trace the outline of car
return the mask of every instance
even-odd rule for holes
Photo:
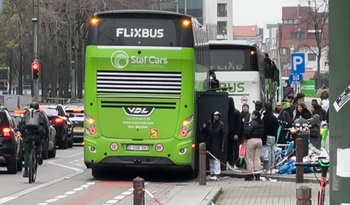
[[[7,109],[1,106],[0,111],[0,124],[1,128],[0,133],[0,166],[3,166],[7,167],[7,172],[11,174],[15,174],[19,171],[22,171],[23,165],[22,161],[23,157],[23,139],[21,134],[17,128],[14,122]]]
[[[56,132],[56,143],[60,149],[65,149],[73,147],[73,139],[72,134],[69,133],[69,129],[72,125],[72,123],[69,119],[69,117],[62,105],[58,104],[59,105],[43,105],[43,104],[39,106],[40,110],[44,111],[47,115],[51,125],[55,128]]]
[[[72,121],[73,125],[73,142],[78,143],[83,143],[84,127],[84,105],[80,103],[76,103],[74,104],[69,104],[65,106],[65,109],[66,111],[69,115],[69,119]]]
[[[49,125],[49,132],[47,137],[43,142],[43,151],[42,153],[43,159],[54,158],[56,157],[56,132],[55,128],[51,125]],[[11,115],[11,116],[14,121],[15,125],[18,129],[19,130],[18,124],[22,121],[24,114],[26,111],[27,110],[23,110],[19,109],[21,110],[15,110],[9,114]]]

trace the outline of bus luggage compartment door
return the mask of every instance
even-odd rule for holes
[[[218,111],[222,114],[220,120],[224,123],[226,132],[225,137],[224,152],[221,157],[220,161],[226,164],[227,160],[227,138],[228,110],[228,93],[226,92],[204,91],[206,92],[197,92],[196,99],[197,99],[196,116],[196,144],[198,145],[201,141],[202,136],[201,135],[201,129],[204,123],[210,119],[213,112]],[[198,159],[198,146],[196,146],[195,162],[195,166],[198,167],[199,160]],[[226,167],[224,165],[220,165],[222,170],[226,170]],[[207,169],[209,169],[209,165],[207,164]],[[207,162],[208,163],[208,159]]]

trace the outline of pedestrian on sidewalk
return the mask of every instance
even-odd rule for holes
[[[231,97],[229,97],[228,100],[229,109],[228,114],[228,126],[227,147],[227,167],[231,169],[234,169],[235,163],[238,159],[239,157],[239,145],[241,144],[241,140],[240,136],[241,132],[241,125],[242,121],[241,118],[241,114],[235,107],[234,99]]]
[[[268,136],[272,136],[276,137],[277,135],[277,131],[279,126],[277,118],[274,116],[273,111],[272,104],[270,103],[266,103],[265,106],[265,110],[263,119],[264,129],[264,136],[262,139],[263,148],[262,149],[262,156],[264,168],[268,168],[269,163],[269,155],[273,153],[269,153],[271,149],[270,146],[267,146],[267,138]]]
[[[264,136],[264,125],[262,120],[261,119],[261,113],[257,110],[252,111],[250,126],[245,127],[244,137],[247,139],[246,144],[246,152],[247,164],[247,168],[250,173],[261,171],[261,161],[260,159],[261,155],[262,143],[262,139]],[[250,181],[254,179],[254,175],[252,174],[248,174],[245,179],[246,181]],[[255,174],[255,178],[256,180],[260,180],[260,174]]]
[[[213,157],[209,158],[210,174],[209,180],[215,180],[213,181],[219,180],[219,179],[221,172],[221,168],[219,159],[220,159],[224,151],[224,144],[225,136],[224,123],[220,120],[221,114],[218,110],[212,114],[212,115],[210,120],[203,124],[203,127],[201,133],[205,138],[206,147],[207,149],[216,159],[212,158]]]

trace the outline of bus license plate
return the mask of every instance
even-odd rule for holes
[[[149,151],[150,147],[149,149],[149,145],[127,145],[126,149],[129,151]]]

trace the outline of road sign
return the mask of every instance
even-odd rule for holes
[[[301,74],[291,74],[289,78],[289,83],[292,84],[296,84],[303,80],[303,75]]]
[[[305,73],[305,54],[303,53],[292,53],[291,56],[291,73],[294,74],[298,74]]]

